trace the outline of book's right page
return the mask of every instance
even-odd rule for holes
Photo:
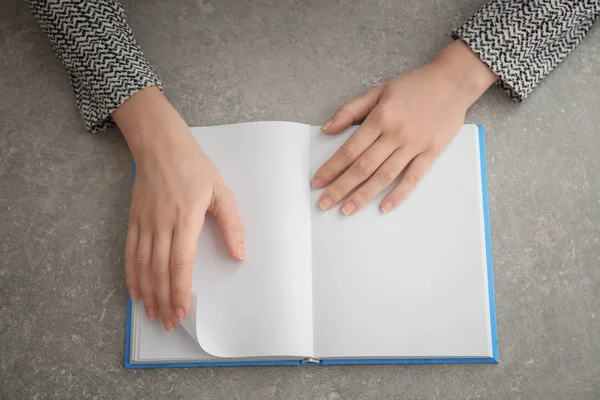
[[[338,208],[324,212],[316,206],[321,191],[312,191],[313,313],[315,358],[493,358],[493,345],[481,168],[479,131],[476,125],[465,125],[401,206],[385,215],[378,208],[384,193],[354,215],[345,217]],[[313,172],[341,146],[356,127],[340,135],[326,136],[313,127],[311,166]]]

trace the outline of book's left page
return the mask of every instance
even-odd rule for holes
[[[310,179],[310,126],[285,122],[255,122],[223,126],[192,128],[192,133],[203,150],[214,162],[233,195],[245,228],[246,257],[244,261],[235,261],[228,255],[215,219],[208,215],[200,239],[194,264],[192,291],[195,295],[195,313],[174,332],[168,333],[149,321],[142,321],[137,347],[141,350],[139,356],[145,360],[155,355],[164,360],[169,359],[169,347],[182,350],[174,359],[206,361],[218,358],[303,357],[311,354],[313,349],[312,296]],[[199,348],[188,357],[182,354],[195,345]],[[162,350],[154,350],[160,342]],[[191,341],[184,347],[181,342]]]

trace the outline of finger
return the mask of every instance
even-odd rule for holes
[[[336,152],[319,168],[313,177],[312,182],[313,187],[318,189],[324,187],[329,184],[358,159],[377,139],[381,132],[377,126],[367,120],[364,124],[360,126]]]
[[[152,266],[154,282],[154,287],[161,317],[163,318],[163,322],[167,319],[170,321],[174,316],[171,301],[171,278],[169,268],[172,237],[172,231],[168,229],[159,232],[154,235],[153,251],[152,256]],[[165,324],[165,329],[170,330],[174,329],[173,324]]]
[[[173,331],[177,326],[177,321],[173,319],[169,318],[163,318],[162,323],[163,321],[163,327],[164,325],[166,331],[169,332]]]
[[[396,142],[392,138],[381,137],[357,160],[337,179],[324,191],[319,200],[319,206],[323,209],[328,209],[339,202],[359,185],[370,177],[377,169],[397,148]],[[345,208],[341,210],[344,214],[348,215],[356,211],[351,207],[356,207],[351,203],[347,203]]]
[[[204,214],[196,218],[190,218],[185,221],[180,222],[175,228],[173,235],[170,264],[172,304],[176,318],[180,319],[184,318],[189,314],[190,308],[190,297],[192,281],[193,265],[199,238],[204,222]]]
[[[140,237],[138,243],[136,258],[136,264],[138,280],[143,301],[147,317],[152,320],[156,318],[158,314],[158,307],[153,286],[153,282],[151,272],[151,261],[153,241],[153,235],[148,231],[140,227]]]
[[[420,154],[410,162],[398,184],[381,202],[381,209],[383,212],[387,212],[398,206],[416,186],[433,163],[436,158],[436,154],[433,152],[425,152]]]
[[[418,154],[407,146],[403,146],[395,151],[377,170],[362,186],[345,200],[342,205],[342,210],[346,215],[350,215],[363,207],[379,193],[393,183],[410,161]]]
[[[380,96],[383,90],[384,85],[380,85],[365,93],[364,95],[355,99],[339,108],[331,119],[324,124],[321,128],[323,132],[330,134],[338,133],[350,126],[354,122],[356,122],[366,117],[369,113],[377,104]]]
[[[140,295],[140,291],[135,267],[137,250],[139,238],[139,224],[135,221],[130,221],[125,246],[125,268],[126,282],[129,294],[132,299],[137,299]]]
[[[238,260],[242,260],[245,258],[244,235],[244,228],[240,217],[232,194],[227,188],[220,188],[215,194],[214,200],[208,210],[215,216],[218,223],[224,239],[228,251],[232,257]]]

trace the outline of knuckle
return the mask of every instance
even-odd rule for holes
[[[352,109],[350,105],[350,103],[345,103],[340,107],[340,111],[342,112],[346,112],[352,116]]]
[[[168,275],[169,271],[168,265],[164,263],[158,263],[153,266],[154,275],[160,278],[164,277]]]
[[[244,232],[244,226],[242,222],[239,218],[235,218],[229,225],[229,229],[234,232]]]
[[[174,298],[178,298],[180,301],[186,294],[187,296],[187,291],[182,287],[178,286],[174,286],[171,291],[172,295]]]
[[[371,163],[366,159],[359,159],[354,163],[354,167],[356,171],[361,176],[369,175],[371,171]]]
[[[333,167],[329,164],[328,164],[318,171],[318,176],[321,177],[324,181],[326,183],[331,183],[336,177],[337,176],[334,171],[335,171]]]
[[[135,252],[137,249],[137,244],[133,244],[131,241],[127,241],[125,247],[125,256],[127,261],[131,260],[131,258],[135,253]]]
[[[348,160],[355,160],[358,155],[358,151],[356,147],[353,143],[348,143],[343,147],[343,151],[342,153],[345,159]]]
[[[228,233],[236,233],[236,234],[240,233],[244,233],[244,228],[243,223],[238,218],[237,220],[233,221],[226,226],[225,229]]]
[[[137,257],[136,262],[136,266],[141,270],[146,270],[149,268],[150,262],[150,258],[147,256],[142,254],[138,254]]]
[[[388,168],[382,168],[379,172],[379,179],[383,182],[388,183],[393,181],[397,176],[395,172]]]
[[[388,122],[392,122],[394,117],[398,113],[395,107],[388,103],[384,103],[379,106],[375,114],[375,120],[380,123],[385,124]],[[394,122],[397,123],[397,121]]]
[[[406,181],[410,186],[414,186],[420,181],[422,177],[420,173],[415,171],[411,171],[413,172],[408,173],[406,177]]]
[[[171,268],[175,273],[183,271],[190,265],[192,261],[188,255],[182,252],[177,252],[173,254],[172,253]]]

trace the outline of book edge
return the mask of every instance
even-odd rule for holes
[[[486,161],[484,126],[477,124],[479,140],[480,166],[481,184],[484,219],[484,229],[486,248],[486,260],[487,268],[488,288],[490,315],[491,334],[492,346],[492,353],[491,362],[499,363],[499,347],[497,335],[497,328],[495,298],[494,283],[493,264],[491,240],[491,231],[489,206]]]

